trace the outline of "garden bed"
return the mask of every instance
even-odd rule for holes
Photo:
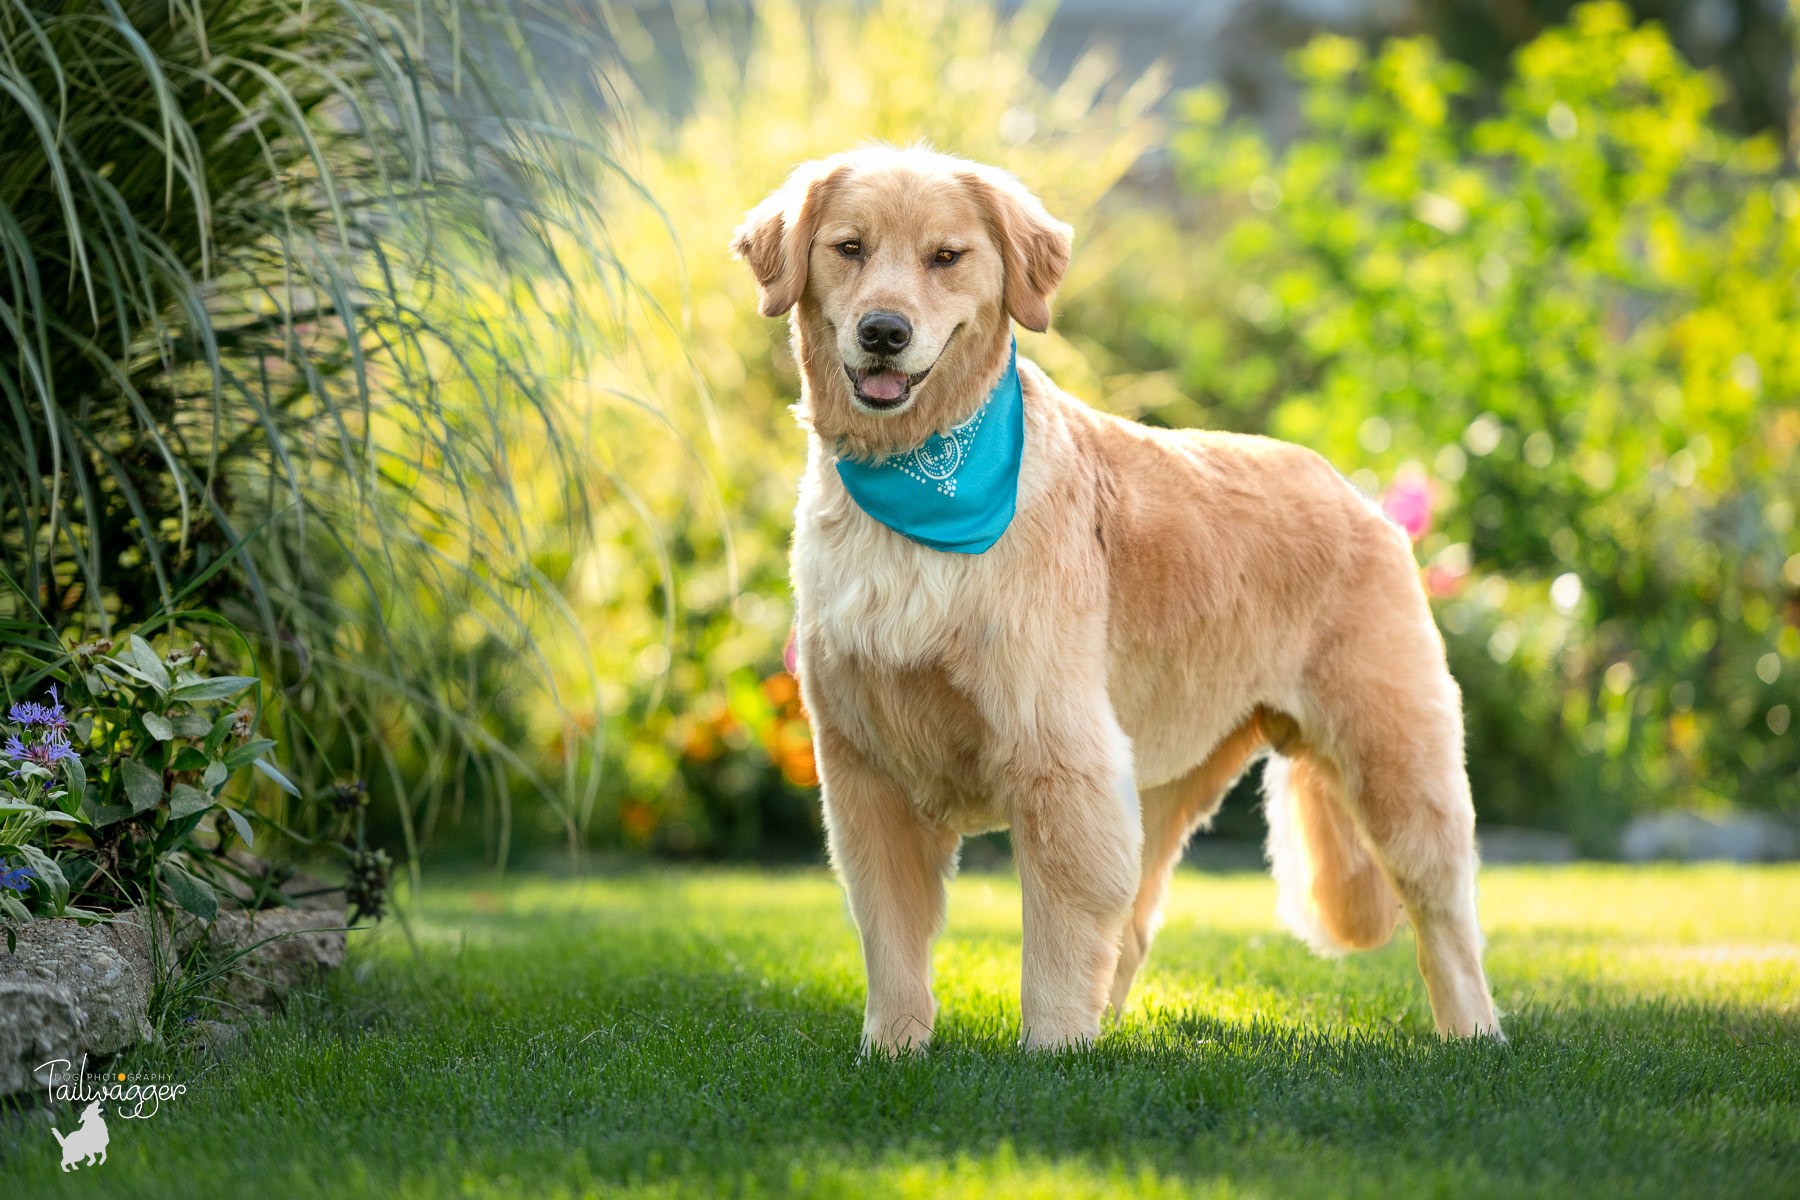
[[[85,1058],[91,1065],[157,1038],[158,1026],[181,1025],[180,1017],[212,1016],[206,1030],[215,1041],[256,1012],[275,1008],[293,988],[311,983],[340,965],[344,957],[346,916],[341,894],[303,898],[296,906],[250,911],[226,908],[210,924],[163,918],[153,927],[145,909],[132,909],[103,922],[83,923],[71,918],[35,921],[19,935],[13,953],[0,953],[0,1096],[32,1090],[50,1082],[51,1074],[79,1070]]]

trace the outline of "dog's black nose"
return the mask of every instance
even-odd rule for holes
[[[865,351],[876,354],[889,355],[897,354],[909,344],[912,336],[912,327],[905,317],[897,313],[885,311],[873,311],[866,314],[859,322],[857,330],[859,344]]]

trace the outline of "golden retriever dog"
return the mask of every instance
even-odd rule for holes
[[[1167,883],[1186,842],[1253,758],[1266,753],[1270,852],[1284,923],[1324,953],[1383,945],[1404,913],[1417,933],[1418,963],[1441,1034],[1501,1036],[1480,956],[1471,796],[1465,772],[1460,702],[1406,537],[1317,453],[1262,437],[1148,428],[1092,410],[1021,358],[1011,394],[1012,322],[1042,332],[1071,254],[1071,232],[1007,173],[929,150],[871,147],[804,164],[743,222],[731,246],[755,273],[763,315],[789,314],[809,447],[792,548],[799,673],[814,732],[829,849],[859,931],[867,976],[864,1048],[879,1053],[926,1046],[932,1031],[931,953],[963,835],[1009,827],[1023,892],[1022,1033],[1028,1047],[1060,1047],[1094,1040],[1107,1010],[1120,1011],[1157,930]],[[848,465],[902,462],[933,438],[962,437],[1003,394],[1021,398],[1023,435],[1010,522],[981,553],[933,548],[874,518],[846,485]]]

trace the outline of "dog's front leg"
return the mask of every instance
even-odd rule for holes
[[[846,739],[822,727],[817,742],[827,837],[831,859],[846,888],[862,946],[868,989],[862,1039],[865,1052],[890,1053],[927,1045],[936,1013],[930,985],[930,945],[941,927],[945,911],[945,878],[952,867],[959,838],[953,831],[924,824],[899,784],[872,767]]]
[[[1052,1048],[1090,1041],[1097,1036],[1120,951],[1120,940],[1138,883],[1143,836],[1126,740],[1109,719],[1102,743],[1079,757],[1069,757],[1072,738],[1056,750],[1043,749],[1019,755],[1026,768],[1013,771],[1013,846],[1023,889],[1023,960],[1021,1006],[1024,1042],[1030,1048]]]

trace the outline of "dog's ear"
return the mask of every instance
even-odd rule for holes
[[[784,314],[798,301],[805,288],[811,245],[824,204],[845,169],[843,164],[829,159],[800,164],[779,189],[750,211],[734,233],[730,245],[734,256],[746,261],[755,275],[759,291],[759,311],[767,318]]]
[[[1050,321],[1049,302],[1064,277],[1071,258],[1072,227],[1051,217],[1043,205],[1012,176],[995,169],[965,172],[960,178],[981,206],[1004,256],[1004,301],[1009,312],[1020,325],[1039,333],[1047,329]]]

